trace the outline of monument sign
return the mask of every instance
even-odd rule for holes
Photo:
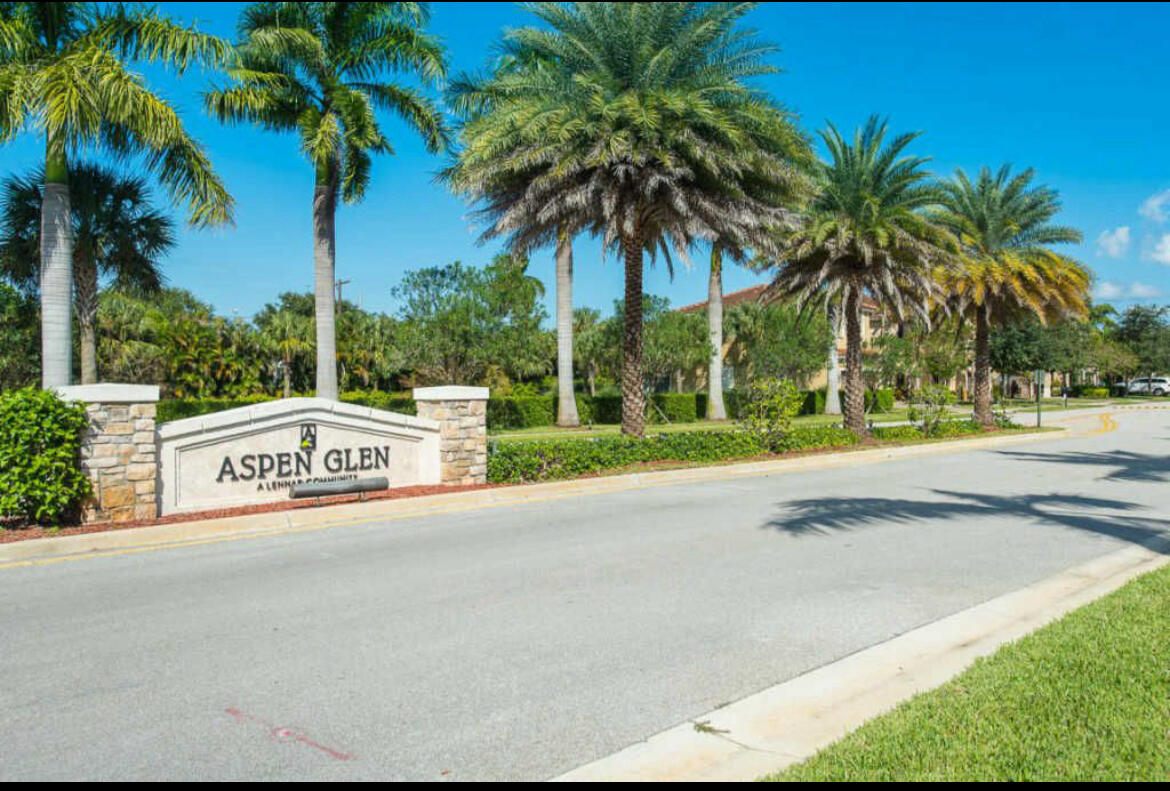
[[[206,510],[288,499],[291,487],[298,485],[352,481],[374,477],[388,478],[391,487],[440,484],[440,422],[317,398],[292,398],[166,423],[158,427],[158,498],[160,515]]]

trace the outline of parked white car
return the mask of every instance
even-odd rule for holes
[[[1139,378],[1130,382],[1127,389],[1127,394],[1132,395],[1145,395],[1164,396],[1170,394],[1170,378],[1158,377],[1150,378]]]

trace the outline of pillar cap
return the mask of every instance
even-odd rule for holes
[[[154,403],[160,401],[160,387],[152,385],[106,383],[99,384],[60,386],[52,389],[64,400],[73,402],[127,404],[136,403]]]
[[[489,388],[483,387],[453,386],[441,386],[437,387],[416,388],[413,391],[413,397],[415,401],[486,401],[489,397]]]

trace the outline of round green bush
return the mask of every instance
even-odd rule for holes
[[[84,405],[68,404],[51,392],[29,388],[0,394],[0,516],[41,524],[58,524],[64,519],[75,516],[80,504],[91,492],[90,481],[78,466],[82,437],[88,423]]]

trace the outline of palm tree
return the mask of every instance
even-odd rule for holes
[[[948,259],[955,247],[954,238],[923,211],[939,203],[943,193],[929,182],[930,174],[923,170],[926,159],[902,155],[918,133],[903,134],[886,143],[887,124],[872,116],[849,143],[831,124],[822,136],[832,160],[820,167],[821,190],[800,229],[780,235],[774,253],[777,268],[772,292],[796,295],[802,304],[813,297],[841,304],[846,331],[844,426],[860,435],[866,434],[862,361],[862,300],[867,294],[881,301],[900,320],[908,311],[926,315],[930,298],[938,289],[933,277],[935,268]]]
[[[1086,315],[1091,274],[1075,260],[1049,249],[1048,245],[1081,242],[1082,234],[1073,228],[1050,225],[1049,221],[1060,211],[1060,201],[1054,189],[1030,186],[1034,175],[1030,168],[1013,176],[1007,164],[994,173],[984,166],[973,183],[963,171],[957,170],[954,179],[944,184],[944,208],[936,217],[958,237],[962,246],[961,268],[941,271],[939,279],[960,313],[975,323],[974,419],[985,425],[992,424],[990,335],[993,327],[1025,312],[1032,312],[1042,321],[1064,315]]]
[[[825,406],[824,413],[830,415],[841,415],[840,395],[840,359],[838,343],[841,323],[841,313],[840,306],[830,300],[826,306],[826,314],[831,332],[828,351]]]
[[[562,228],[558,233],[555,257],[556,271],[557,374],[558,396],[557,425],[563,427],[577,427],[580,423],[575,394],[573,360],[573,328],[574,322],[572,296],[573,266],[572,239],[567,229]]]
[[[270,350],[278,355],[283,383],[283,398],[291,398],[293,367],[299,357],[312,350],[312,331],[307,319],[289,310],[281,310],[268,316],[261,330],[262,343]]]
[[[249,4],[239,23],[238,63],[228,72],[233,84],[205,94],[205,105],[222,122],[250,121],[270,130],[297,132],[303,153],[315,169],[313,205],[317,396],[338,399],[334,291],[335,279],[335,219],[338,195],[350,204],[361,200],[370,181],[371,155],[394,153],[378,122],[376,110],[394,112],[420,135],[431,153],[446,149],[449,135],[442,116],[434,103],[413,88],[381,80],[386,73],[409,72],[431,85],[446,74],[444,48],[423,30],[429,16],[427,3],[381,3],[277,2]]]
[[[459,118],[462,127],[475,120],[481,125],[501,121],[506,124],[509,120],[506,114],[499,112],[499,102],[531,93],[535,85],[540,83],[541,77],[523,73],[527,70],[538,72],[552,68],[552,64],[539,60],[535,52],[513,53],[505,52],[495,60],[489,75],[460,74],[450,85],[447,95],[448,103]],[[554,259],[555,263],[557,359],[557,426],[575,427],[580,425],[574,387],[574,319],[572,295],[573,271],[573,231],[566,225],[556,231]],[[449,183],[455,184],[457,167],[446,169],[441,177]]]
[[[68,385],[71,379],[71,302],[73,263],[69,160],[77,151],[97,147],[119,157],[142,154],[147,171],[153,172],[175,200],[188,202],[191,222],[198,226],[231,221],[232,201],[201,148],[187,133],[173,107],[148,89],[140,76],[126,69],[126,59],[160,62],[181,72],[192,64],[219,64],[231,51],[226,42],[176,24],[152,10],[78,2],[19,2],[0,5],[0,143],[28,129],[43,139],[46,153],[42,207],[41,280],[43,365],[42,384],[46,387]]]
[[[788,215],[780,206],[799,202],[805,185],[801,170],[809,148],[787,113],[746,79],[775,71],[764,62],[775,49],[736,25],[754,4],[646,3],[538,3],[527,6],[546,26],[510,30],[502,48],[516,63],[537,64],[494,76],[499,86],[488,111],[469,120],[462,129],[459,162],[446,174],[453,186],[479,204],[487,238],[505,237],[516,253],[551,244],[563,228],[591,231],[624,258],[625,294],[622,376],[622,431],[641,437],[645,420],[642,360],[644,259],[661,253],[673,272],[671,250],[686,261],[686,250],[697,240],[723,239],[741,248]]]
[[[706,416],[708,420],[726,420],[726,411],[723,396],[723,299],[722,279],[723,249],[717,242],[711,245],[708,290],[708,338],[711,348],[708,363],[708,396]]]
[[[721,239],[712,243],[710,253],[707,311],[709,352],[708,362],[708,396],[706,416],[708,420],[727,420],[727,415],[723,395],[724,314],[723,297],[723,265],[725,257],[729,257],[737,263],[745,263],[746,254],[744,250]]]
[[[67,178],[71,188],[74,299],[80,333],[81,384],[98,382],[96,328],[100,277],[112,277],[115,287],[146,293],[157,292],[162,286],[161,260],[176,244],[173,220],[152,207],[146,182],[140,177],[124,177],[107,168],[89,164],[70,165]],[[11,176],[0,186],[0,272],[34,291],[38,280],[35,262],[39,253],[43,173],[38,171],[25,177]]]

